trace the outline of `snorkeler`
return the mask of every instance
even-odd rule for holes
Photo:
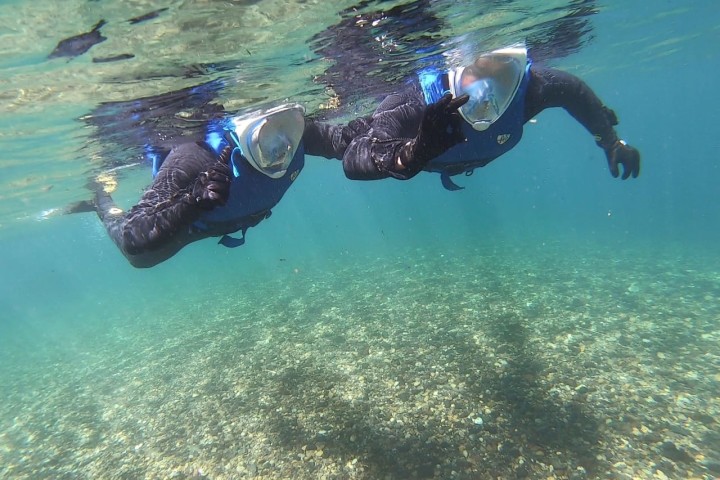
[[[220,243],[230,247],[243,245],[245,231],[270,216],[271,211],[298,176],[304,165],[304,109],[298,105],[286,105],[214,123],[208,128],[205,141],[183,143],[174,147],[166,157],[153,157],[153,182],[137,204],[125,212],[115,204],[107,188],[100,181],[94,186],[95,194],[93,206],[111,238],[133,266],[142,268],[153,266],[171,257],[187,244],[212,236],[221,236]],[[241,238],[228,237],[233,232],[241,232]]]
[[[299,105],[284,105],[272,109],[210,123],[204,141],[182,143],[173,147],[166,156],[152,155],[154,181],[138,202],[126,212],[117,206],[110,195],[111,189],[99,181],[94,185],[95,197],[92,205],[113,241],[134,267],[151,267],[171,257],[187,244],[208,237],[219,236],[221,244],[230,247],[242,246],[246,231],[270,216],[271,211],[296,179],[304,165],[304,108]],[[234,232],[240,232],[240,238],[229,237]],[[77,207],[73,211],[88,210]]]
[[[443,70],[427,69],[420,72],[407,90],[389,95],[366,120],[366,132],[357,136],[347,148],[342,160],[346,176],[351,179],[368,180],[385,178],[410,179],[421,170],[440,173],[443,186],[451,191],[461,189],[449,177],[462,173],[469,174],[512,149],[522,139],[523,125],[546,108],[562,107],[593,135],[597,145],[604,151],[612,177],[619,177],[622,164],[622,179],[636,178],[640,171],[640,155],[638,151],[619,138],[613,127],[619,123],[615,113],[604,105],[591,89],[579,78],[556,69],[538,67],[532,64],[524,46],[512,46],[481,55],[470,65]],[[446,142],[442,155],[431,155],[415,137],[423,130],[422,122],[429,104],[462,101],[467,102],[443,122],[449,130],[435,130]]]

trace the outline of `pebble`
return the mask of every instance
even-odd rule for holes
[[[588,393],[589,389],[586,385],[582,384],[580,385],[579,385],[575,388],[575,392],[581,395]]]
[[[663,470],[656,470],[654,474],[654,477],[661,480],[665,480],[669,478],[661,471]]]

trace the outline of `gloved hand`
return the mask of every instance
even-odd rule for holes
[[[226,203],[229,197],[231,180],[231,171],[229,165],[229,158],[233,148],[227,146],[221,153],[217,162],[206,171],[200,173],[192,187],[192,191],[188,198],[191,203],[204,210],[210,210]]]
[[[462,118],[457,110],[468,101],[469,95],[464,95],[454,99],[451,94],[447,93],[435,103],[427,106],[424,112],[418,135],[413,141],[406,144],[400,151],[398,159],[402,167],[420,170],[431,160],[437,157],[453,146],[466,140],[461,127]]]
[[[617,140],[608,148],[604,148],[610,171],[613,177],[617,178],[619,175],[619,169],[618,164],[622,164],[623,170],[622,179],[626,180],[631,174],[633,178],[637,178],[640,172],[640,156],[639,151],[622,140]]]

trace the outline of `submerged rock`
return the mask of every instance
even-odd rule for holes
[[[671,441],[666,441],[661,444],[659,448],[662,455],[667,458],[676,462],[682,462],[687,463],[694,462],[694,458],[687,452],[679,448]]]

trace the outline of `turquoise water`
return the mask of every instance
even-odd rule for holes
[[[445,39],[448,49],[465,41],[496,43],[533,35],[583,3],[593,7],[580,47],[550,63],[582,77],[620,117],[619,134],[642,152],[641,177],[623,182],[610,177],[602,151],[564,111],[544,111],[512,152],[471,176],[458,178],[465,191],[446,192],[435,175],[424,173],[409,181],[353,182],[345,179],[339,162],[310,157],[302,174],[267,221],[249,231],[247,245],[231,251],[208,240],[191,245],[169,261],[149,270],[133,270],[112,243],[94,215],[46,215],[70,202],[87,198],[86,179],[111,165],[132,163],[136,158],[111,158],[83,117],[100,104],[156,95],[218,79],[228,82],[218,97],[229,112],[289,98],[336,122],[370,110],[377,91],[343,99],[339,109],[323,109],[334,93],[317,81],[334,61],[317,53],[315,35],[338,22],[353,2],[122,2],[1,2],[0,33],[5,49],[0,56],[0,243],[0,478],[713,478],[720,475],[720,278],[717,140],[718,7],[715,2],[546,2],[426,2],[443,24],[428,37]],[[87,31],[103,17],[106,40],[74,59],[44,59],[61,39]],[[402,46],[429,31],[419,30],[391,40],[383,77],[420,64],[429,57]],[[149,169],[144,165],[121,170],[116,200],[129,207],[149,181]],[[157,18],[132,26],[125,20],[166,6]],[[90,59],[133,52],[132,60],[95,64]],[[370,2],[361,12],[389,10],[404,2]]]

